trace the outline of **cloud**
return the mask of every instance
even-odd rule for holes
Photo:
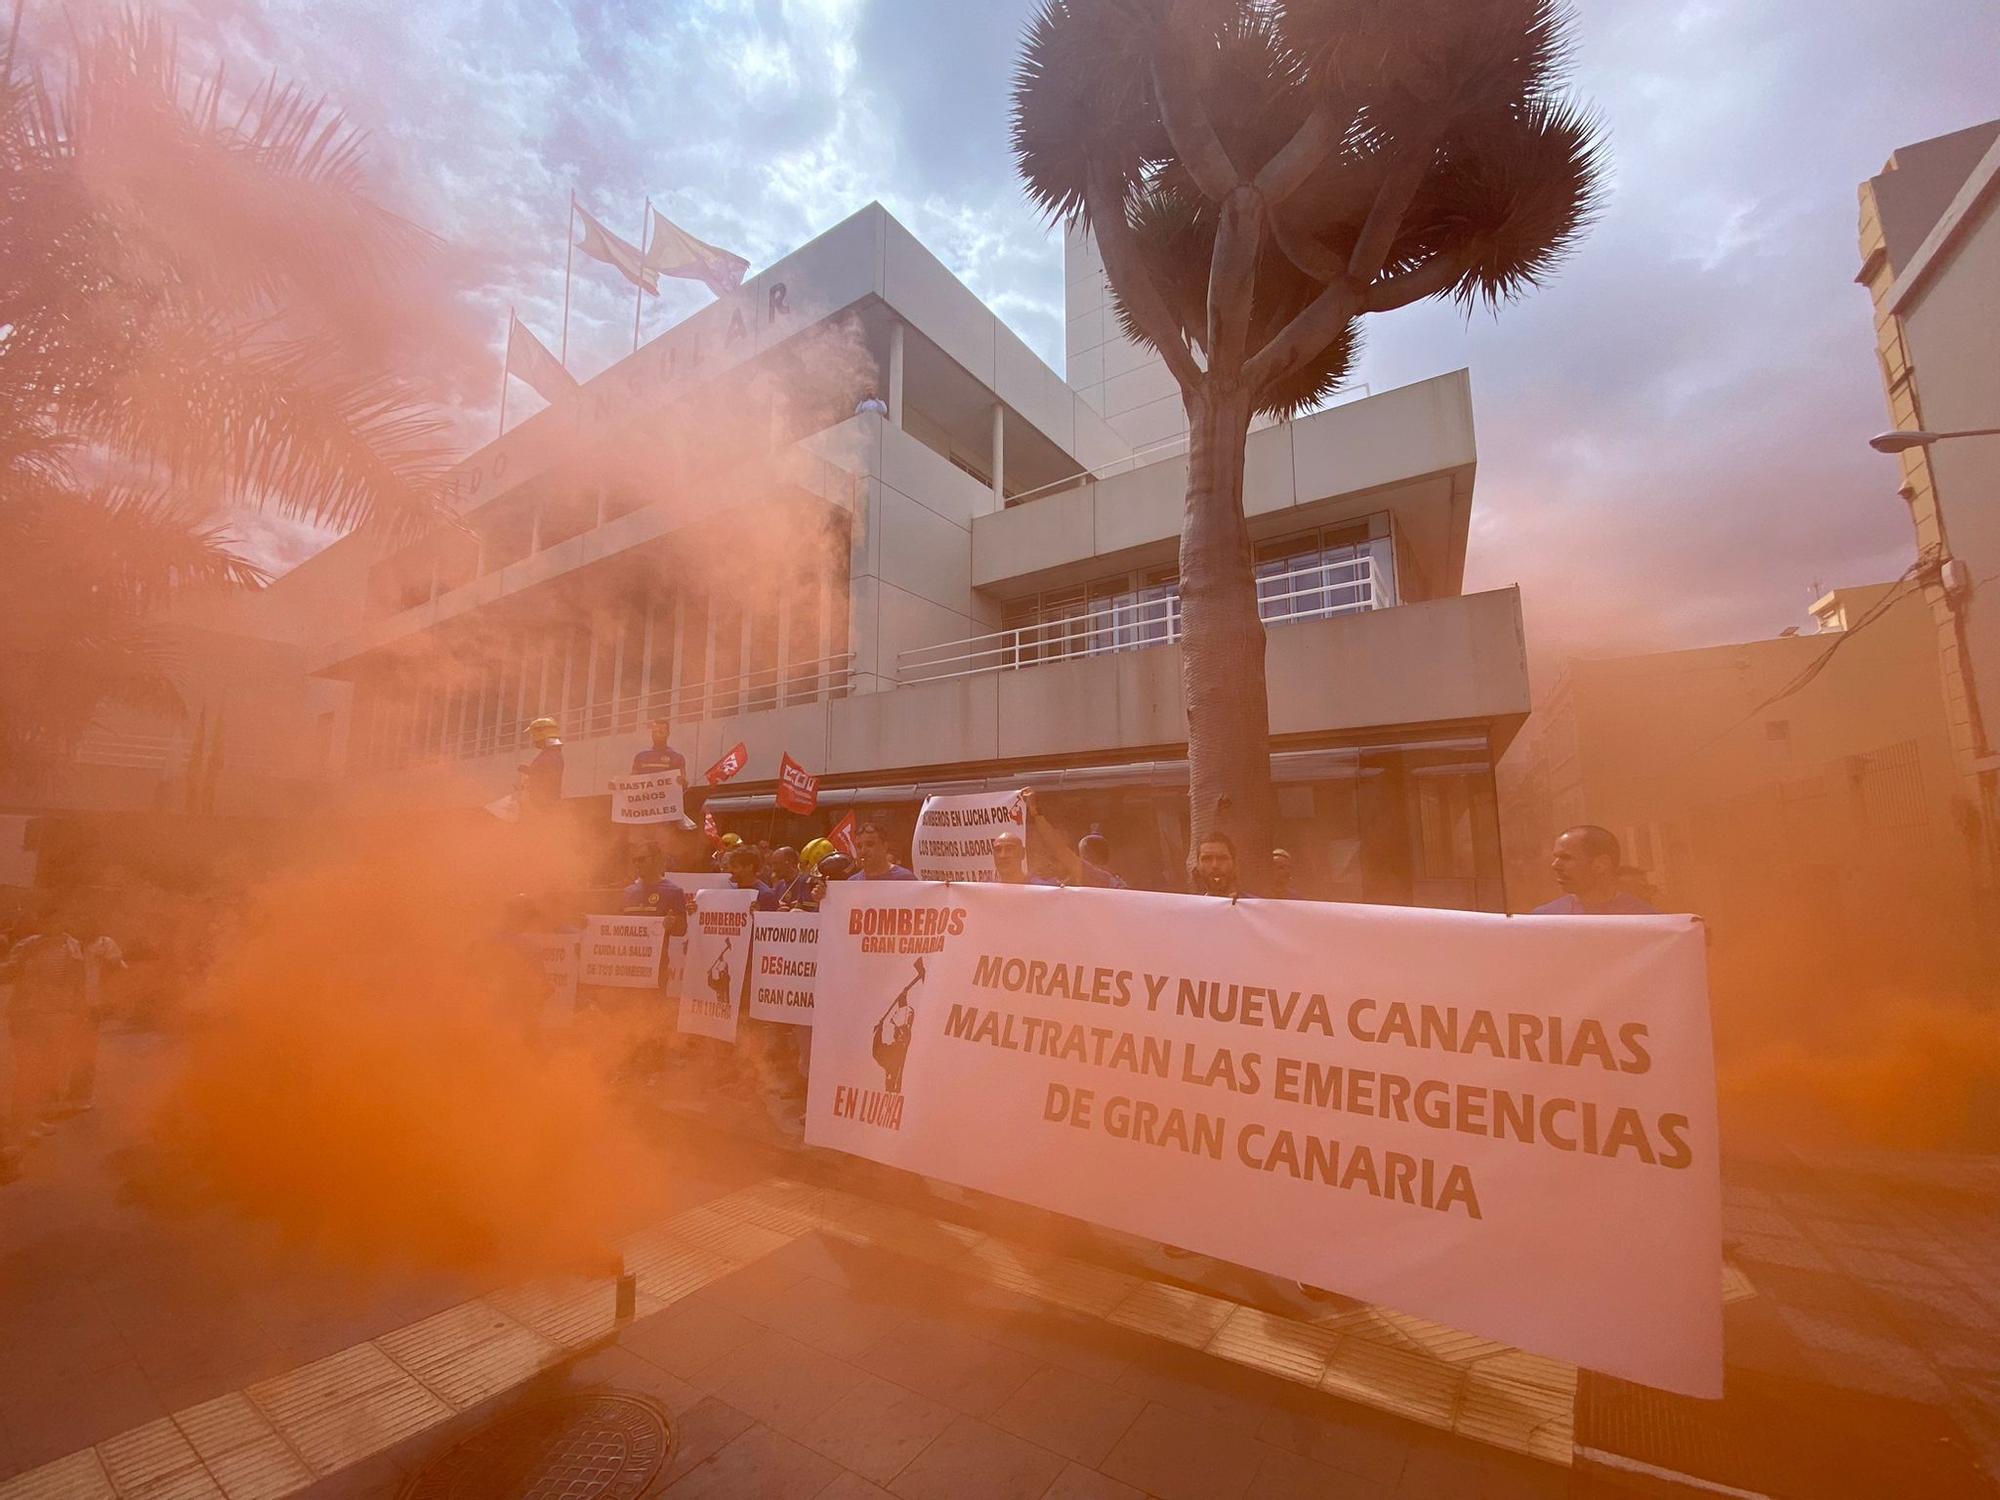
[[[1866,295],[1856,286],[1855,189],[1896,147],[1994,114],[1990,59],[2000,53],[2000,11],[1966,0],[1915,0],[1896,8],[1779,0],[1749,7],[1690,0],[1677,5],[1587,5],[1578,17],[1578,84],[1610,127],[1613,188],[1606,217],[1556,283],[1491,319],[1432,305],[1378,320],[1359,377],[1377,390],[1470,365],[1482,453],[1468,584],[1522,583],[1538,666],[1571,653],[1727,641],[1796,624],[1807,587],[1892,576],[1912,551],[1893,466],[1863,446],[1885,422]],[[877,197],[1059,369],[1063,331],[1061,247],[1020,193],[1007,148],[1009,82],[1027,0],[681,0],[671,5],[535,0],[179,0],[185,34],[247,78],[268,67],[330,95],[371,131],[386,193],[450,240],[467,275],[457,312],[473,335],[446,388],[470,443],[490,432],[508,306],[554,347],[561,338],[568,192],[627,234],[649,193],[677,223],[765,264]],[[630,349],[633,293],[604,267],[581,262],[571,288],[570,363],[587,376]],[[642,312],[655,333],[708,299],[699,286],[670,283]],[[509,410],[525,414],[535,400],[517,383]]]

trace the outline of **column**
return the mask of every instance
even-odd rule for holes
[[[532,504],[530,514],[530,529],[528,549],[528,556],[536,555],[541,549],[542,515],[543,508],[541,499],[537,498]]]
[[[991,465],[993,492],[996,508],[1001,508],[1005,506],[1004,483],[1004,460],[1005,408],[1003,403],[995,402],[992,411]]]
[[[886,400],[891,424],[899,430],[903,427],[904,411],[904,377],[905,325],[899,318],[891,323],[890,334],[888,385]]]

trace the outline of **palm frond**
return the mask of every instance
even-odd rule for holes
[[[1170,151],[1151,94],[1145,39],[1147,25],[1155,25],[1164,0],[1044,0],[1025,29],[1012,87],[1011,135],[1013,154],[1031,199],[1053,220],[1079,221],[1085,217],[1084,197],[1093,172],[1103,170],[1128,187],[1137,183],[1147,163],[1165,157]]]

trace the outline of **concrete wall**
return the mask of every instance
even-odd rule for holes
[[[1382,509],[1393,510],[1410,557],[1408,598],[1449,596],[1461,587],[1476,455],[1469,376],[1461,370],[1251,433],[1246,454],[1245,509],[1260,537]],[[972,583],[1006,592],[1061,585],[1144,560],[1170,561],[1177,555],[1189,461],[1179,453],[974,520]]]
[[[1185,744],[1178,647],[1160,646],[894,689],[678,726],[675,742],[698,771],[741,740],[750,751],[740,782],[772,781],[784,752],[832,777],[872,777],[902,770],[1045,757],[1080,757]],[[1529,708],[1528,679],[1518,591],[1512,588],[1388,610],[1274,626],[1267,635],[1267,664],[1274,735],[1334,738],[1366,731],[1453,722],[1495,725],[1503,740]],[[510,790],[521,753],[512,753],[374,778],[342,792],[390,804],[481,803]],[[565,796],[601,796],[610,777],[624,774],[645,736],[638,731],[567,744]]]

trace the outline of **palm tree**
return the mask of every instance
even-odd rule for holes
[[[447,514],[445,427],[408,384],[386,373],[387,330],[435,241],[372,199],[359,135],[321,101],[272,79],[232,105],[221,74],[184,73],[174,36],[147,13],[127,12],[93,35],[71,35],[58,80],[18,69],[10,33],[0,94],[0,579],[11,620],[0,658],[0,770],[17,775],[51,768],[111,701],[173,712],[180,700],[154,615],[187,588],[255,586],[263,578],[214,519],[222,506],[250,504],[320,524],[410,533]]]
[[[1357,354],[1359,318],[1439,296],[1496,307],[1547,279],[1592,216],[1600,170],[1599,132],[1589,113],[1565,97],[1567,9],[1558,0],[1045,0],[1027,30],[1014,84],[1013,147],[1030,195],[1051,216],[1094,232],[1126,334],[1158,352],[1180,385],[1190,430],[1189,471],[1180,552],[1193,831],[1226,827],[1242,852],[1252,890],[1266,877],[1273,819],[1263,642],[1242,493],[1245,440],[1253,415],[1305,412],[1339,387]]]

